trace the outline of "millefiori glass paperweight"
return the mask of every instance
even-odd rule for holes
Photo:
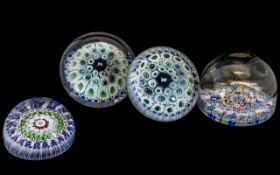
[[[175,49],[168,47],[153,47],[143,52],[137,56],[130,66],[127,83],[128,85],[128,94],[134,106],[145,116],[156,121],[167,122],[174,121],[181,118],[190,112],[196,103],[199,93],[199,77],[193,64],[187,56]]]
[[[28,99],[20,103],[12,109],[5,121],[3,129],[3,134],[4,144],[7,150],[13,155],[21,159],[34,160],[41,160],[55,157],[63,153],[69,149],[73,143],[75,134],[75,126],[73,118],[65,106],[58,102],[49,98],[41,97],[37,97]]]
[[[66,49],[62,57],[60,65],[60,76],[64,87],[70,96],[78,102],[86,106],[94,108],[103,108],[112,106],[123,100],[127,95],[126,82],[129,65],[134,57],[133,53],[127,44],[119,38],[113,35],[106,33],[94,32],[96,33],[90,33],[82,36],[73,41]]]
[[[211,119],[220,123],[233,126],[249,126],[256,125],[268,120],[274,113],[276,105],[277,93],[277,82],[274,74],[269,65],[255,55],[248,53],[231,53],[219,56],[209,63],[204,70],[201,77],[201,94],[198,103],[200,110]]]

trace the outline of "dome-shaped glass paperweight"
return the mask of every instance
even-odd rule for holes
[[[12,109],[4,123],[3,132],[4,145],[9,152],[16,157],[28,160],[41,160],[55,157],[63,153],[69,149],[74,142],[75,128],[74,120],[68,110],[60,103],[49,98],[41,97],[28,99],[20,103]]]
[[[261,58],[249,53],[230,53],[218,57],[209,63],[204,70],[201,77],[201,94],[198,103],[200,110],[211,119],[224,124],[234,126],[250,126],[262,123],[270,118],[275,113],[277,94],[277,82],[274,74],[269,65],[265,63]]]
[[[64,87],[70,96],[78,102],[86,106],[96,108],[102,108],[114,105],[121,101],[127,96],[126,83],[127,76],[129,65],[134,56],[128,45],[121,39],[111,34],[98,32],[94,33],[90,33],[82,36],[73,41],[66,49],[62,57],[60,65],[60,76]]]
[[[130,66],[127,83],[129,96],[134,106],[145,116],[156,121],[167,122],[174,121],[181,118],[190,112],[190,111],[196,103],[199,92],[199,78],[196,69],[188,57],[179,51],[169,47],[156,47],[146,50],[137,56]]]

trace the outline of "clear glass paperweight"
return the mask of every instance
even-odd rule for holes
[[[129,70],[128,79],[128,94],[134,106],[145,116],[156,121],[167,122],[174,121],[183,117],[193,108],[197,100],[199,92],[199,78],[196,69],[188,57],[179,51],[169,47],[153,47],[139,54],[132,63]]]
[[[119,38],[113,35],[106,33],[97,32],[86,34],[74,40],[66,49],[62,57],[60,65],[60,75],[63,85],[70,96],[78,102],[86,106],[96,108],[102,108],[114,105],[121,101],[127,96],[126,83],[127,76],[129,65],[134,57],[133,53],[127,44]]]
[[[55,157],[63,153],[69,149],[74,142],[75,130],[75,123],[69,111],[60,103],[49,98],[41,97],[28,99],[20,103],[12,109],[4,123],[3,132],[4,145],[11,154],[21,159],[34,160],[41,160]]]
[[[270,118],[275,113],[277,94],[277,82],[274,74],[269,65],[265,63],[261,58],[249,53],[230,53],[218,57],[209,63],[204,70],[201,77],[201,94],[198,103],[200,110],[211,119],[221,123],[233,126],[249,126],[262,123]]]

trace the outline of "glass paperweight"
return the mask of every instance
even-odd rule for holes
[[[127,44],[119,38],[113,35],[106,33],[97,33],[91,33],[81,36],[73,41],[66,49],[62,57],[60,65],[60,76],[64,87],[71,97],[78,102],[86,106],[96,108],[105,108],[116,104],[121,101],[127,96],[126,83],[127,76],[129,65],[134,57],[133,53]]]
[[[56,101],[49,98],[41,97],[28,99],[20,103],[12,109],[4,123],[3,132],[4,145],[9,152],[16,157],[29,160],[40,160],[52,158],[57,156],[68,150],[71,146],[74,140],[75,128],[74,120],[68,110],[63,105]]]
[[[196,69],[188,57],[179,51],[169,47],[155,47],[144,51],[135,58],[130,67],[128,77],[128,94],[133,104],[137,109],[140,112],[147,117],[156,121],[167,122],[174,121],[183,117],[193,108],[197,100],[199,92],[199,78]]]
[[[269,119],[274,114],[276,105],[277,93],[277,82],[274,74],[269,65],[265,63],[261,58],[249,53],[230,53],[218,57],[209,63],[204,70],[201,77],[201,94],[198,103],[200,110],[211,119],[224,124],[234,126],[249,126],[259,124]]]

